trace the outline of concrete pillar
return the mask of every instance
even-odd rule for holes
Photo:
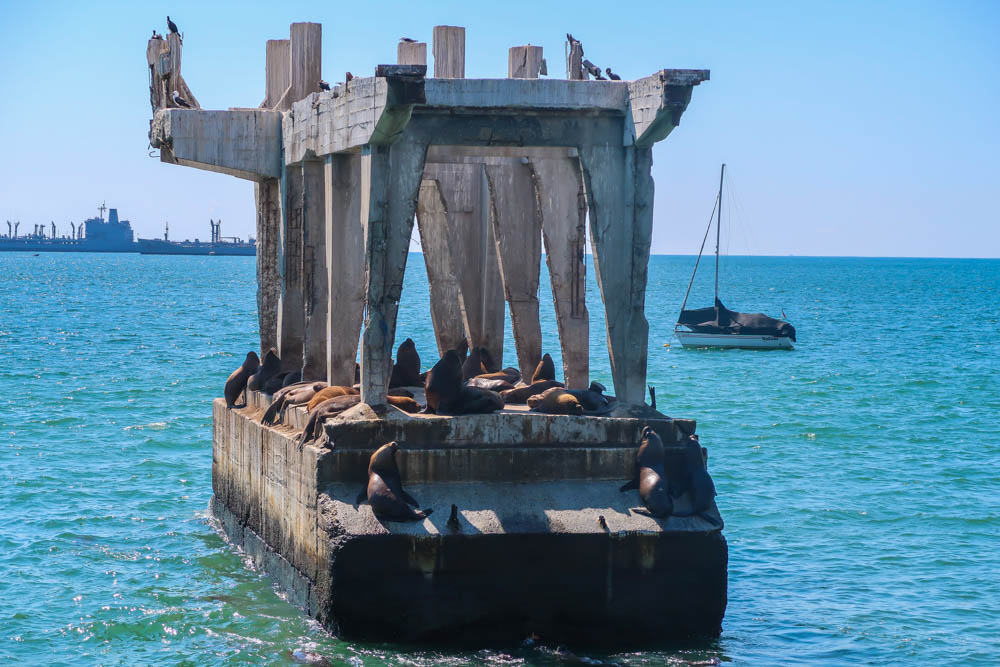
[[[441,26],[433,27],[434,78],[465,78],[465,27],[447,26]]]
[[[508,57],[508,78],[538,78],[542,64],[543,54],[543,47],[527,45],[527,46],[510,47]]]
[[[650,148],[638,149],[631,146],[586,145],[580,147],[580,158],[587,195],[596,273],[606,312],[608,346],[616,394],[621,402],[638,404],[643,401],[645,393],[648,323],[643,313],[652,223],[653,180],[650,173],[652,161]]]
[[[425,42],[411,42],[399,41],[397,48],[397,64],[404,65],[426,65],[427,61],[427,46]]]
[[[421,184],[417,212],[417,216],[422,252],[424,256],[430,290],[431,319],[434,329],[439,355],[443,355],[449,349],[454,349],[468,335],[465,318],[462,311],[460,282],[452,265],[448,216],[449,212],[438,181],[424,178]],[[428,171],[433,165],[425,167],[425,177]]]
[[[413,223],[424,166],[427,145],[403,140],[389,146],[370,144],[364,148],[361,173],[361,216],[365,224],[365,253],[368,279],[367,290],[367,314],[364,327],[361,368],[361,401],[373,406],[383,406],[386,401],[398,309]]]
[[[586,265],[584,260],[586,248],[586,199],[577,157],[533,159],[531,164],[534,176],[547,264],[549,271],[560,340],[565,384],[571,388],[586,388],[589,384],[589,316],[586,304]]]
[[[495,239],[503,287],[510,310],[512,327],[522,377],[530,378],[542,355],[542,341],[539,314],[538,293],[541,252],[541,238],[540,221],[536,213],[535,185],[526,159],[502,159],[501,164],[487,164],[486,171],[490,196],[490,219]]]
[[[322,77],[321,73],[322,55],[322,25],[318,23],[303,23],[292,23],[290,27],[291,57],[291,72],[290,85],[292,92],[291,102],[301,100],[311,93],[320,91],[319,82]]]
[[[582,64],[583,56],[583,50],[580,42],[566,42],[567,46],[567,78],[571,80],[585,80],[587,76],[584,71]]]
[[[328,378],[327,359],[328,307],[329,297],[326,244],[326,218],[324,161],[312,159],[302,163],[303,183],[303,293],[305,322],[304,339],[304,355],[302,377],[309,380],[324,380]]]
[[[269,109],[275,108],[290,85],[291,71],[291,41],[287,40],[267,40],[266,45],[266,90],[264,106]]]
[[[362,157],[357,154],[330,154],[325,159],[326,248],[329,294],[327,326],[328,383],[351,386],[354,382],[359,338],[361,330],[366,290],[363,278],[365,271],[364,227],[361,216],[361,203]]]
[[[286,166],[280,180],[281,224],[277,263],[281,284],[277,314],[277,347],[283,370],[290,371],[301,370],[303,365],[304,315],[302,264],[303,221],[302,168],[298,166]]]

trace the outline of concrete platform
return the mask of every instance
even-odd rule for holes
[[[252,396],[248,408],[228,411],[220,398],[214,402],[213,510],[227,533],[288,593],[289,599],[341,637],[398,641],[510,641],[535,633],[551,641],[631,645],[719,635],[726,604],[728,550],[716,506],[703,517],[671,517],[662,521],[631,511],[640,504],[636,492],[619,493],[618,488],[630,473],[639,429],[648,422],[665,438],[669,456],[680,456],[681,448],[669,446],[695,427],[694,422],[647,414],[647,418],[550,416],[516,410],[464,417],[415,416],[391,410],[380,416],[364,405],[327,425],[328,445],[297,448],[299,431],[292,425],[264,426],[257,421],[266,397]],[[397,455],[406,490],[434,514],[419,523],[382,522],[355,498],[366,483],[367,457],[389,434],[401,444]],[[446,527],[452,503],[459,507],[459,531]],[[687,497],[680,498],[675,509],[683,513]],[[289,422],[298,423],[302,417],[289,412]]]

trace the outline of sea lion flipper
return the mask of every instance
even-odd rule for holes
[[[643,507],[634,507],[629,509],[633,513],[655,518],[655,517],[647,508]]]
[[[625,492],[631,490],[638,489],[638,478],[629,481],[622,485],[619,489],[620,492]]]
[[[404,490],[400,489],[400,495],[402,499],[410,505],[414,507],[418,507],[419,503],[409,494]]]

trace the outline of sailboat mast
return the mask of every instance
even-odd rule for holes
[[[726,166],[723,162],[721,169],[720,176],[720,184],[718,198],[718,212],[717,233],[715,255],[716,255],[715,270],[715,300],[718,301],[719,260],[721,222],[724,172]]]

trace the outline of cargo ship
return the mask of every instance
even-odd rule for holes
[[[169,241],[169,224],[166,225],[163,239],[138,239],[138,250],[141,254],[186,255],[256,256],[256,250],[254,238],[245,241],[238,237],[221,237],[221,221],[210,220],[211,232],[211,241],[203,242],[198,239],[181,241]]]
[[[98,208],[99,216],[87,219],[78,226],[70,221],[71,231],[69,235],[58,235],[55,223],[51,222],[49,227],[43,224],[36,224],[30,234],[18,235],[20,222],[12,223],[7,221],[7,234],[0,237],[0,251],[26,251],[39,252],[43,251],[68,252],[138,252],[138,247],[134,239],[134,234],[129,221],[119,219],[117,209],[113,208],[109,209],[103,204]],[[104,212],[108,212],[108,220],[104,219]]]

